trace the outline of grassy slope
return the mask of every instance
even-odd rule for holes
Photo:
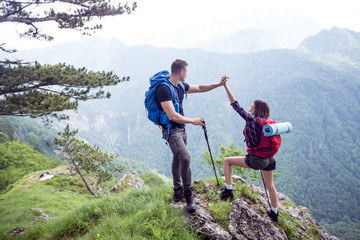
[[[17,227],[32,227],[35,225],[31,224],[32,212],[29,208],[39,208],[51,218],[58,218],[82,205],[83,203],[92,199],[91,195],[87,193],[83,187],[80,184],[78,177],[61,177],[57,176],[53,179],[45,181],[39,181],[39,177],[41,173],[47,171],[42,171],[30,174],[23,178],[13,185],[10,191],[0,196],[0,212],[1,216],[0,223],[0,232],[1,234]],[[53,191],[54,189],[59,190],[61,189],[76,192],[83,192],[83,194],[78,194],[67,192]],[[62,169],[66,167],[61,167],[56,170]],[[57,172],[55,169],[51,172]]]
[[[40,172],[31,174],[14,184],[10,191],[0,196],[0,239],[200,239],[197,234],[190,226],[183,210],[179,210],[170,205],[173,190],[169,184],[154,184],[141,190],[127,190],[123,192],[98,198],[93,198],[84,187],[78,175],[71,176],[65,169],[66,165],[49,171],[50,173],[63,172],[63,175],[57,175],[53,178],[45,181],[39,181]],[[231,203],[220,201],[216,186],[215,179],[210,180],[202,180],[194,185],[197,196],[202,202],[207,204],[212,215],[224,229],[228,228],[229,214],[232,210]],[[289,239],[297,239],[297,231],[301,225],[282,210],[277,226],[285,231]],[[233,184],[236,188],[235,197],[240,199],[247,198],[255,202],[259,195],[252,191],[250,186],[240,182]],[[53,220],[45,222],[36,218],[42,215],[29,208],[39,208],[47,215]],[[25,231],[12,238],[8,231],[20,227],[26,227]],[[319,239],[318,230],[313,233],[307,233],[304,237],[308,239]],[[263,207],[257,206],[263,213]],[[225,183],[220,179],[222,185]]]
[[[96,199],[92,197],[82,185],[78,176],[62,175],[56,176],[52,179],[44,181],[39,181],[39,176],[43,171],[28,175],[14,185],[10,191],[0,196],[0,239],[85,239],[198,239],[197,235],[187,225],[182,212],[173,208],[169,205],[172,195],[171,186],[152,187],[142,191],[130,190],[123,193]],[[32,208],[39,208],[53,220],[49,222],[43,222],[37,219],[35,224],[31,223],[32,219],[40,214],[29,209]],[[22,234],[18,234],[15,238],[10,236],[9,231],[19,227],[28,227]],[[67,191],[53,191],[62,189]]]

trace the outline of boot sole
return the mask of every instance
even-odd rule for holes
[[[196,211],[197,209],[197,207],[187,207],[186,209],[188,213],[192,213]]]

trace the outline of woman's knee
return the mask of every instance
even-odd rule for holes
[[[242,167],[248,168],[248,167],[245,161],[245,157],[241,156],[239,157],[228,157],[224,158],[224,166],[227,165],[234,165]]]
[[[227,157],[225,159],[224,157],[223,164],[226,165],[231,165],[230,162],[231,158]]]

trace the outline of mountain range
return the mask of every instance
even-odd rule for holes
[[[161,174],[171,177],[171,153],[161,136],[160,130],[147,119],[144,104],[144,94],[149,86],[149,77],[159,71],[170,68],[171,62],[176,59],[185,59],[189,64],[187,83],[193,84],[217,83],[224,74],[230,76],[228,85],[242,106],[247,110],[254,99],[262,99],[268,102],[271,108],[271,118],[278,122],[290,121],[293,126],[293,132],[282,136],[283,144],[277,156],[277,171],[280,175],[275,182],[276,187],[291,198],[295,203],[308,207],[315,218],[332,234],[348,239],[346,234],[358,231],[360,224],[360,176],[357,170],[360,165],[359,137],[360,95],[360,33],[334,27],[307,38],[296,49],[277,49],[244,53],[219,53],[195,49],[158,48],[146,45],[128,47],[117,39],[100,39],[94,38],[80,42],[64,43],[48,48],[20,51],[17,56],[28,61],[36,60],[41,63],[53,64],[63,62],[79,67],[85,66],[90,70],[99,70],[112,71],[121,76],[130,76],[130,81],[105,89],[113,93],[110,100],[97,100],[81,103],[77,113],[70,113],[70,126],[79,129],[79,135],[88,141],[123,157],[136,159]],[[205,117],[208,131],[210,145],[213,155],[217,155],[221,144],[226,146],[232,142],[245,151],[242,132],[245,123],[230,106],[225,92],[221,87],[208,93],[188,95],[184,103],[185,115],[189,117]],[[192,156],[192,169],[194,178],[208,177],[212,174],[210,166],[201,163],[204,151],[208,151],[202,128],[189,125],[187,129],[189,150]],[[66,123],[59,123],[58,128]]]
[[[234,20],[231,25],[236,29],[236,26],[243,26],[241,29],[230,33],[219,33],[204,41],[198,43],[188,44],[186,48],[196,48],[212,52],[223,53],[247,53],[275,49],[295,49],[299,44],[303,40],[307,37],[315,34],[322,30],[318,23],[312,19],[298,14],[294,12],[274,11],[276,12],[264,12]]]

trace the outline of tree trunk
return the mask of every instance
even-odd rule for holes
[[[77,171],[82,179],[82,180],[87,188],[94,197],[97,197],[96,191],[95,193],[94,191],[90,186],[87,181],[82,174],[80,170],[75,162],[75,161],[72,160],[72,162],[74,165]]]

